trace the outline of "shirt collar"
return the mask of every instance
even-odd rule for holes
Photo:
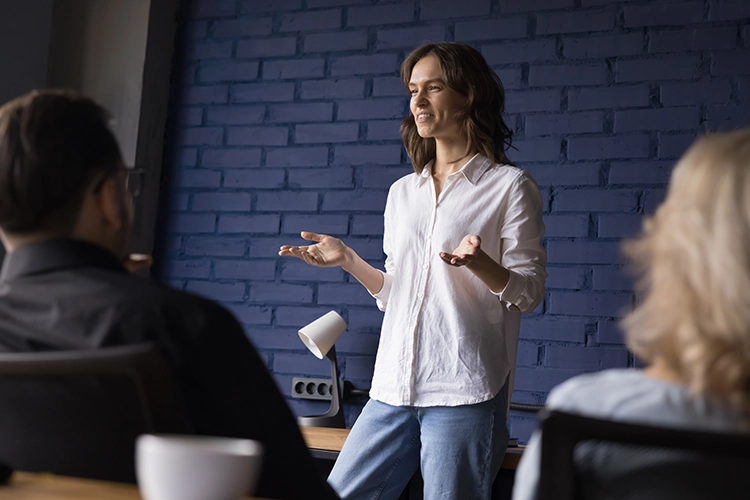
[[[472,185],[476,185],[485,172],[490,169],[493,165],[489,159],[478,153],[477,153],[458,171],[450,175],[462,174]],[[431,177],[431,172],[434,161],[434,159],[427,164],[417,178],[417,183],[420,184]]]
[[[26,276],[65,269],[81,267],[98,267],[125,272],[126,270],[113,254],[100,246],[78,240],[66,239],[53,239],[23,246],[6,255],[0,274],[0,282],[7,281]]]

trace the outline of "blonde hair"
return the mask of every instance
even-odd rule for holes
[[[715,394],[724,398],[746,417],[750,416],[750,129],[710,135],[700,139],[686,152],[673,171],[666,199],[653,216],[645,221],[643,237],[626,245],[626,252],[641,273],[639,288],[645,292],[642,303],[624,320],[627,342],[632,351],[646,362],[661,361],[688,386],[693,394]]]

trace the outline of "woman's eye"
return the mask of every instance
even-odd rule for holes
[[[437,86],[431,86],[430,85],[429,90],[439,90],[441,89]]]

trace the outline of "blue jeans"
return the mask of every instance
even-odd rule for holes
[[[378,499],[397,499],[419,466],[424,482],[424,500],[448,499],[455,500],[484,500],[490,498],[493,483],[507,448],[506,404],[507,392],[505,387],[494,399],[478,404],[453,407],[425,407],[391,406],[375,400],[368,401],[348,437],[329,477],[328,481],[343,500]]]

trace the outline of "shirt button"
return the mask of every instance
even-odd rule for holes
[[[420,291],[417,295],[418,298],[422,298],[423,297],[423,293],[421,292]]]
[[[422,269],[427,270],[429,266],[428,264],[424,264],[422,267]]]

